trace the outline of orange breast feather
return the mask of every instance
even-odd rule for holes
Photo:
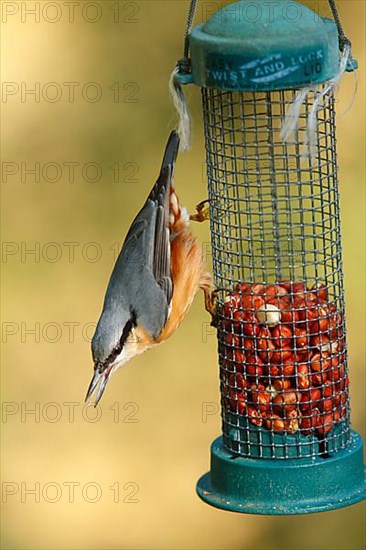
[[[157,342],[165,341],[179,326],[188,312],[194,297],[199,288],[207,288],[208,291],[211,286],[211,277],[209,273],[205,272],[205,265],[203,259],[201,247],[196,239],[187,227],[183,232],[177,235],[175,239],[171,242],[171,260],[172,276],[174,287],[171,312],[167,322],[162,332],[158,337]]]

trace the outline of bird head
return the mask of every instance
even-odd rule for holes
[[[99,402],[105,390],[107,384],[111,376],[116,370],[142,351],[140,349],[143,345],[138,335],[138,331],[136,328],[136,316],[133,311],[123,310],[118,310],[118,316],[113,314],[113,309],[107,308],[103,312],[96,328],[95,334],[92,339],[92,353],[94,364],[94,374],[87,392],[86,401],[89,402],[95,390],[99,385],[94,403],[95,407]]]

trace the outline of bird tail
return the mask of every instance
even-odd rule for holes
[[[163,198],[163,203],[165,203],[170,193],[171,187],[173,187],[173,177],[175,164],[178,152],[180,139],[176,131],[172,131],[169,137],[164,154],[159,176],[150,194],[149,199],[156,200],[160,194]]]
[[[160,205],[164,206],[165,214],[165,222],[170,230],[170,238],[173,239],[176,235],[181,233],[187,226],[189,222],[189,217],[185,209],[181,206],[174,187],[173,178],[175,164],[179,148],[180,139],[177,131],[172,131],[168,139],[160,171],[159,177],[150,195],[150,200],[158,200]]]
[[[169,166],[174,167],[176,160],[178,152],[180,140],[179,136],[177,132],[173,130],[169,136],[164,155],[161,168],[161,172],[163,172],[165,168]]]

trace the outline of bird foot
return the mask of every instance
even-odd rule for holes
[[[196,214],[190,215],[190,219],[191,221],[202,222],[209,220],[209,200],[207,199],[198,204],[196,207]]]
[[[205,308],[207,312],[211,315],[211,326],[217,328],[218,324],[217,307],[217,295],[220,290],[221,289],[216,289],[212,291],[206,290],[204,290],[204,294]]]

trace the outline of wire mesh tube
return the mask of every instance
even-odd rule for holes
[[[218,297],[218,336],[224,446],[235,454],[258,458],[286,458],[328,456],[350,443],[347,354],[345,338],[344,302],[337,173],[334,97],[331,91],[318,109],[318,135],[315,164],[303,158],[301,144],[305,141],[307,118],[317,93],[308,94],[301,113],[298,128],[288,143],[283,143],[279,132],[288,106],[299,91],[262,92],[229,92],[203,88],[202,92],[211,220],[212,254],[215,286],[220,290]]]

